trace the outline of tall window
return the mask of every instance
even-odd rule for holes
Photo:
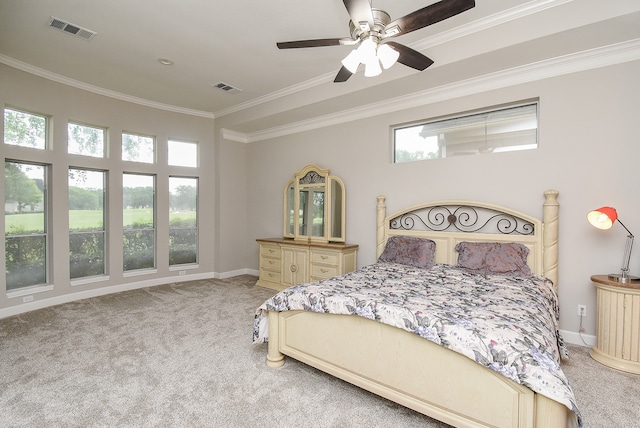
[[[145,163],[155,163],[155,139],[152,137],[126,133],[122,133],[122,160]]]
[[[69,242],[70,278],[74,279],[105,274],[105,246],[106,242],[105,235],[105,184],[106,172],[93,170],[70,168],[68,173],[69,199]]]
[[[169,178],[170,200],[169,251],[169,265],[192,264],[197,262],[198,248],[197,206],[198,198],[198,178],[173,177]]]
[[[533,149],[537,148],[538,144],[537,137],[538,121],[537,112],[538,103],[530,103],[478,113],[409,125],[398,126],[393,129],[394,149],[394,162],[397,163],[428,159],[435,159],[470,154],[480,154]]]
[[[155,176],[150,175],[123,173],[123,225],[124,229],[123,244],[124,256],[123,265],[124,271],[155,268]]]
[[[5,161],[5,247],[6,285],[7,291],[38,285],[45,285],[47,281],[47,251],[49,239],[47,229],[47,194],[46,190],[48,171],[47,165],[25,163],[16,161]]]
[[[46,117],[7,108],[4,109],[4,143],[7,144],[38,149],[45,149],[47,132],[48,121]]]
[[[169,140],[168,143],[168,164],[173,166],[198,167],[198,143]]]
[[[68,126],[68,154],[74,154],[101,158],[105,156],[105,144],[106,130],[104,129],[81,124],[69,123]]]

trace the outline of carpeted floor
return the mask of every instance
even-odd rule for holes
[[[290,359],[279,369],[268,368],[265,363],[266,345],[251,344],[254,310],[274,292],[255,286],[256,277],[246,275],[224,280],[205,280],[160,286],[79,301],[0,320],[0,425],[7,427],[83,427],[88,426],[161,427],[443,427],[447,426]],[[640,396],[640,377],[609,369],[588,357],[588,348],[570,346],[572,359],[563,366],[573,387],[587,427],[640,427],[640,418],[637,401]]]

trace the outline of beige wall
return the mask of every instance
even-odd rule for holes
[[[31,293],[32,303],[23,303],[24,296],[9,298],[5,292],[0,293],[0,316],[74,299],[146,285],[153,285],[191,278],[215,276],[215,252],[212,243],[216,241],[215,227],[210,220],[214,218],[215,200],[215,182],[213,162],[215,153],[213,119],[169,112],[122,101],[81,90],[32,75],[4,65],[0,65],[0,104],[51,116],[52,150],[41,151],[1,145],[2,158],[37,161],[53,165],[53,175],[50,185],[53,189],[52,206],[54,244],[52,277],[53,291]],[[72,286],[69,279],[68,255],[68,234],[67,170],[69,166],[109,169],[109,194],[108,237],[110,244],[108,271],[108,280]],[[122,172],[151,172],[157,171],[157,272],[127,277],[122,273]],[[179,270],[168,270],[168,175],[193,176],[200,175],[200,254],[198,268],[184,268],[186,275],[179,275]],[[98,159],[68,155],[66,151],[66,128],[69,120],[108,128],[109,159]],[[157,169],[140,164],[121,162],[120,135],[124,131],[157,136]],[[197,168],[167,167],[167,139],[176,139],[198,142],[201,165]],[[0,199],[4,200],[4,186],[0,186]],[[0,280],[4,291],[5,276],[3,271]],[[4,244],[0,251],[4,260]],[[0,227],[4,235],[4,222]]]
[[[456,199],[475,199],[508,206],[532,215],[541,216],[544,190],[554,188],[560,191],[559,200],[561,204],[559,281],[561,305],[561,329],[572,332],[578,332],[577,304],[587,304],[586,333],[593,336],[595,329],[595,292],[588,278],[593,274],[615,272],[620,268],[626,233],[619,226],[608,232],[595,230],[585,220],[589,210],[608,204],[617,208],[624,223],[631,230],[640,233],[640,193],[634,171],[640,158],[640,146],[635,128],[638,118],[640,94],[640,61],[537,81],[518,86],[432,104],[426,99],[422,107],[297,134],[249,144],[247,159],[249,213],[249,246],[255,238],[281,235],[282,189],[292,173],[308,163],[316,163],[344,180],[347,191],[347,241],[359,244],[358,266],[375,262],[375,204],[377,195],[386,195],[389,212],[427,200]],[[540,100],[540,137],[538,150],[462,157],[402,164],[391,163],[389,127],[394,124],[446,115],[516,101],[536,98]],[[253,243],[246,265],[258,268],[258,247]],[[640,274],[640,250],[636,249],[631,263],[632,273]],[[224,120],[216,121],[216,126],[224,127]]]
[[[250,227],[249,213],[256,211],[256,206],[251,203],[247,197],[248,178],[246,153],[247,155],[247,145],[223,140],[217,144],[216,161],[216,192],[218,196],[216,206],[216,214],[213,220],[216,227],[216,239],[213,244],[216,249],[216,271],[225,276],[233,276],[237,274],[246,273],[248,269],[258,269],[252,265],[248,256],[249,249],[253,249],[255,243],[247,239],[247,232]],[[259,217],[256,221],[260,221]]]

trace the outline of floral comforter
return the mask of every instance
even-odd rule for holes
[[[528,388],[565,405],[576,414],[580,425],[581,420],[572,389],[560,366],[560,359],[569,357],[559,332],[559,313],[557,296],[551,282],[543,277],[513,277],[472,273],[453,266],[440,264],[428,270],[392,263],[377,263],[339,277],[294,286],[280,292],[259,307],[255,316],[253,338],[254,343],[268,342],[268,311],[302,310],[327,313],[356,315],[378,321],[411,332],[462,354]]]

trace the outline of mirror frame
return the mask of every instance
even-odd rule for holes
[[[294,174],[294,178],[288,181],[284,188],[283,199],[283,238],[292,238],[297,241],[325,243],[332,242],[345,242],[346,236],[346,221],[345,217],[346,207],[346,191],[343,181],[338,177],[329,175],[330,171],[313,164],[309,164]],[[300,196],[301,182],[311,171],[319,176],[319,180],[314,184],[323,185],[325,198],[323,214],[324,222],[323,236],[302,235],[300,231],[296,216],[291,217],[291,214],[300,213]],[[334,185],[340,189],[338,212],[334,212]],[[333,235],[334,221],[340,221],[338,234]],[[289,199],[291,190],[293,195],[293,202]],[[294,213],[289,212],[291,207]]]

